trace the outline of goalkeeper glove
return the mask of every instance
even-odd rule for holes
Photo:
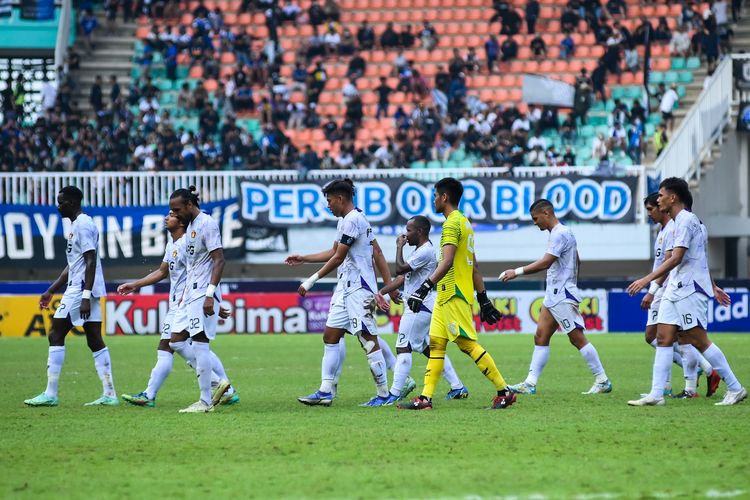
[[[420,310],[424,300],[431,290],[434,285],[429,278],[424,281],[416,291],[411,295],[407,301],[407,305],[414,313],[418,313]]]
[[[480,306],[480,319],[487,324],[495,324],[500,320],[502,316],[489,299],[487,295],[486,291],[476,293]]]

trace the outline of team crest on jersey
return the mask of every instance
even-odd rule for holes
[[[177,250],[173,250],[172,255],[173,258],[176,258],[178,254]]]
[[[194,229],[191,233],[191,238],[195,238],[197,234],[197,233]]]
[[[448,329],[450,333],[454,335],[458,335],[458,326],[456,322],[450,322],[448,325]]]

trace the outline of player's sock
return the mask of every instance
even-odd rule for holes
[[[388,396],[389,390],[387,383],[387,372],[386,363],[382,351],[378,350],[370,353],[367,356],[374,382],[375,382],[378,396],[384,397]]]
[[[210,353],[212,365],[212,386],[214,381],[218,382],[230,380],[226,372],[222,362],[216,353],[211,350],[210,349]],[[225,394],[229,394],[231,395],[234,391],[233,387],[230,384],[230,387]]]
[[[663,398],[663,393],[665,385],[666,385],[667,373],[671,368],[673,347],[657,347],[656,350],[653,368],[652,379],[652,387],[649,396],[655,399],[659,399]]]
[[[700,367],[703,371],[706,376],[710,376],[713,371],[713,368],[706,358],[693,346],[697,354],[698,363]]]
[[[156,396],[160,388],[172,370],[173,362],[173,354],[167,351],[159,350],[157,352],[157,360],[156,364],[152,370],[145,393],[148,399],[155,399]]]
[[[93,353],[96,370],[103,385],[103,395],[113,398],[117,398],[115,391],[112,374],[110,354],[108,348],[104,347],[103,349]]]
[[[169,342],[170,348],[183,358],[186,362],[188,366],[195,370],[196,368],[196,362],[194,349],[193,344],[187,341],[182,341],[178,342]]]
[[[46,395],[52,398],[58,398],[58,388],[60,375],[64,361],[65,355],[65,346],[50,346],[48,349],[48,360],[47,371],[48,379],[47,386],[45,390]]]
[[[592,373],[595,377],[597,383],[605,383],[608,379],[602,365],[596,349],[591,343],[587,343],[584,347],[579,350],[580,353],[588,365]]]
[[[378,335],[378,342],[383,355],[386,366],[388,370],[394,370],[396,365],[397,360],[391,349],[389,344]]]
[[[400,396],[412,366],[412,353],[407,352],[405,353],[398,353],[396,360],[396,364],[394,369],[392,385],[390,391],[394,396]]]
[[[498,391],[504,390],[508,385],[502,376],[493,359],[489,353],[476,341],[459,337],[455,342],[462,351],[470,356],[480,370],[488,380],[490,380]]]
[[[442,375],[450,385],[452,390],[463,388],[463,384],[456,372],[451,361],[447,355],[445,355],[444,360],[444,365]]]
[[[193,349],[195,356],[196,370],[200,392],[200,397],[203,402],[210,405],[212,401],[211,384],[212,366],[213,366],[209,343],[205,342],[193,342]]]
[[[673,345],[673,363],[681,367],[683,366],[683,359],[681,353],[681,348],[679,343],[675,342]]]
[[[736,392],[740,390],[742,387],[732,370],[725,356],[721,350],[717,345],[712,343],[703,353],[703,355],[726,383],[728,390]]]
[[[341,373],[342,373],[346,356],[346,345],[345,336],[342,337],[338,344],[339,350],[339,355],[334,377],[334,385],[337,385],[340,379]]]
[[[320,391],[326,393],[331,393],[336,375],[336,372],[339,364],[340,348],[338,343],[334,344],[330,344],[324,343],[324,353],[322,361],[321,374],[321,380]]]
[[[524,383],[535,386],[545,367],[548,361],[550,349],[549,346],[535,346],[533,352],[528,374]]]
[[[434,393],[441,374],[444,368],[445,352],[447,345],[447,339],[430,337],[430,351],[424,377],[424,387],[420,395],[431,399]]]
[[[687,391],[696,392],[697,388],[697,374],[698,360],[697,356],[698,352],[691,344],[680,344],[680,350],[682,354],[684,378],[685,380],[685,390]]]
[[[654,348],[656,349],[658,346],[658,342],[656,338],[650,342],[650,345]]]

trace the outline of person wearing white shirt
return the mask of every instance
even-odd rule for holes
[[[542,231],[549,231],[549,238],[546,252],[542,258],[528,265],[504,271],[499,278],[502,282],[507,282],[519,276],[547,270],[545,295],[537,324],[537,329],[534,340],[534,349],[527,378],[521,383],[509,386],[511,391],[522,394],[536,394],[537,383],[549,359],[551,337],[557,330],[567,335],[571,344],[576,347],[595,378],[593,386],[582,394],[600,394],[612,392],[612,385],[605,372],[596,349],[588,340],[583,332],[585,323],[579,309],[581,297],[577,282],[580,260],[577,250],[577,242],[570,228],[560,223],[555,214],[553,205],[549,200],[539,199],[530,206],[529,212],[535,225]]]
[[[712,14],[713,13],[718,27],[728,24],[728,6],[725,0],[716,0],[711,7]]]
[[[672,131],[674,124],[674,118],[673,111],[675,104],[679,101],[679,97],[676,91],[677,86],[673,83],[667,91],[662,95],[659,106],[665,125]]]
[[[57,95],[57,89],[56,85],[52,82],[46,80],[42,83],[41,90],[42,104],[45,114],[55,107]]]
[[[599,132],[592,142],[592,156],[597,162],[608,154],[609,150],[608,146],[603,134]]]
[[[343,86],[342,91],[343,101],[346,106],[349,102],[360,95],[358,90],[355,84],[355,80],[349,79],[345,85]]]
[[[735,405],[747,397],[747,390],[740,384],[721,349],[709,339],[706,330],[708,323],[708,309],[710,300],[715,297],[721,305],[728,306],[732,302],[727,294],[713,283],[708,266],[707,255],[707,231],[696,215],[687,209],[692,199],[687,183],[684,179],[672,177],[662,181],[659,189],[658,204],[660,209],[668,213],[674,222],[672,253],[659,267],[644,277],[631,283],[627,289],[629,295],[634,295],[650,285],[653,281],[669,275],[669,282],[663,294],[657,318],[657,346],[653,369],[651,391],[640,399],[627,401],[630,406],[661,406],[666,403],[663,395],[673,357],[673,344],[679,340],[680,344],[690,343],[699,350],[726,383],[727,391],[722,401],[718,402],[717,406]]]
[[[511,127],[511,131],[515,133],[520,130],[527,132],[527,134],[530,129],[530,121],[527,115],[523,117],[520,117],[515,119]]]
[[[689,54],[690,46],[690,36],[687,30],[687,26],[681,25],[678,30],[674,32],[670,44],[670,52],[675,56],[685,57]]]

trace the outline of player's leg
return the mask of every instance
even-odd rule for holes
[[[225,369],[223,363],[217,354],[212,350],[210,350],[210,354],[212,363],[212,370],[211,383],[214,392],[222,390],[224,384],[227,384],[228,386],[222,396],[218,397],[219,403],[223,405],[232,405],[239,402],[239,395],[231,384]]]
[[[697,398],[698,358],[699,353],[695,347],[691,344],[686,336],[682,335],[678,335],[678,344],[681,355],[682,365],[685,383],[684,389],[681,393],[674,395],[675,398],[684,399]]]
[[[396,401],[401,399],[408,394],[405,389],[412,365],[412,348],[409,342],[409,333],[414,326],[416,319],[416,314],[409,310],[402,317],[399,326],[399,331],[397,335],[396,348],[396,363],[393,372],[393,379],[389,393],[389,400],[385,405],[389,405]]]
[[[557,329],[558,325],[552,313],[544,306],[542,305],[534,339],[534,348],[528,374],[525,380],[521,383],[510,386],[510,388],[514,393],[535,394],[538,381],[549,359],[549,345],[551,337]]]
[[[200,393],[200,399],[188,407],[179,411],[183,413],[197,413],[213,411],[213,409],[229,386],[226,381],[212,392],[212,385],[213,363],[209,344],[211,340],[215,339],[219,310],[219,301],[214,301],[214,314],[206,317],[203,308],[204,300],[198,299],[187,304],[188,322],[187,330],[190,336],[195,356],[195,366]]]
[[[384,358],[387,370],[394,370],[396,364],[397,358],[393,353],[389,344],[382,337],[378,336],[378,341],[380,349]]]
[[[447,353],[444,357],[444,365],[442,375],[446,380],[450,386],[450,390],[446,395],[445,399],[465,399],[469,397],[469,392],[459,377]],[[429,346],[423,352],[429,359]]]
[[[337,365],[334,377],[334,382],[332,390],[332,396],[335,398],[337,394],[338,384],[343,370],[346,357],[346,335],[342,334],[341,338],[338,344],[339,346],[339,356]]]
[[[374,317],[376,306],[374,295],[366,290],[360,289],[345,296],[345,306],[349,320],[349,331],[356,335],[366,355],[376,389],[377,395],[360,406],[381,406],[388,400],[389,390],[387,379],[387,365],[383,351],[380,347],[380,343],[377,333],[377,327]]]
[[[45,391],[37,396],[24,401],[24,403],[30,406],[58,406],[58,392],[59,380],[65,356],[65,338],[67,334],[73,326],[67,313],[64,317],[53,317],[51,330],[48,335],[48,339],[47,384]]]
[[[156,395],[166,379],[172,371],[173,363],[173,355],[174,351],[170,348],[171,330],[175,315],[173,310],[170,310],[162,326],[162,330],[159,343],[157,349],[157,360],[152,370],[145,390],[137,394],[121,394],[122,400],[137,406],[154,407]]]
[[[340,344],[346,330],[343,328],[333,326],[341,323],[340,315],[333,315],[329,313],[329,317],[325,328],[323,334],[324,351],[321,366],[321,383],[319,389],[310,395],[298,397],[298,401],[307,405],[315,405],[330,406],[333,399],[333,389],[336,379],[336,375],[339,368]]]
[[[84,320],[83,327],[87,340],[88,346],[92,353],[96,370],[99,377],[102,383],[103,393],[101,397],[87,404],[90,406],[114,406],[120,404],[115,391],[112,370],[112,364],[109,349],[105,344],[102,337],[102,319],[101,304],[98,299],[92,297],[91,304],[91,309],[88,318]],[[72,323],[76,325],[75,318]],[[71,318],[75,317],[72,313]]]

